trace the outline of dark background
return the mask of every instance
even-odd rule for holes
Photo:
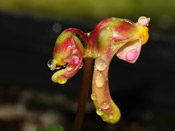
[[[63,30],[71,27],[80,29],[85,32],[89,32],[93,30],[97,23],[101,21],[103,17],[105,18],[113,16],[110,14],[95,18],[89,15],[84,18],[80,15],[76,15],[74,19],[65,13],[65,18],[63,15],[59,18],[51,17],[42,14],[39,16],[34,14],[18,13],[21,11],[6,10],[2,9],[0,13],[0,94],[0,130],[7,131],[33,131],[39,125],[49,128],[51,125],[60,124],[68,131],[72,129],[74,119],[79,95],[82,69],[64,85],[54,84],[50,79],[53,73],[47,66],[47,61],[52,58],[52,52],[56,38]],[[143,47],[139,59],[135,64],[130,64],[114,57],[111,63],[109,73],[111,95],[113,99],[119,107],[123,116],[118,124],[111,125],[104,122],[96,115],[92,102],[89,96],[83,127],[83,131],[97,130],[106,131],[171,131],[175,130],[175,83],[175,26],[174,16],[168,13],[159,18],[160,12],[154,20],[154,12],[149,28],[150,39]],[[141,12],[128,17],[135,22]],[[122,17],[127,17],[127,15],[118,14]],[[167,12],[173,11],[167,8]]]

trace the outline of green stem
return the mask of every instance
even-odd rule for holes
[[[78,107],[77,111],[74,125],[73,130],[74,131],[81,131],[83,122],[84,116],[86,105],[86,104],[88,97],[89,89],[90,85],[92,65],[93,59],[89,58],[85,58],[84,61],[83,73],[82,77],[82,81],[81,85],[80,94],[78,105]]]

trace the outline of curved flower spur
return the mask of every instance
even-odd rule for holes
[[[138,58],[141,50],[141,46],[145,44],[149,38],[148,29],[147,27],[149,23],[150,19],[143,16],[139,18],[137,23],[134,23],[126,19],[113,18],[109,18],[104,20],[100,22],[92,32],[88,33],[84,33],[78,29],[72,28],[66,30],[61,33],[57,39],[53,52],[53,60],[49,61],[48,67],[52,70],[56,69],[60,69],[52,75],[52,81],[56,83],[62,84],[66,83],[68,79],[75,75],[82,66],[83,64],[83,58],[95,58],[95,63],[93,75],[91,100],[92,99],[96,108],[96,113],[105,121],[109,123],[116,123],[120,118],[120,111],[113,101],[110,95],[109,89],[108,78],[108,72],[110,63],[113,56],[116,55],[120,59],[124,60],[133,64]],[[85,43],[85,48],[82,44],[82,42]],[[62,69],[60,67],[66,67]]]

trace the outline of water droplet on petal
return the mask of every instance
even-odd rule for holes
[[[105,101],[101,103],[100,106],[102,109],[107,109],[111,106]]]
[[[96,113],[100,116],[102,116],[104,113],[102,109],[101,108],[97,108]]]
[[[91,94],[91,99],[94,100],[96,100],[96,94],[94,93]]]
[[[97,88],[98,87],[102,87],[104,85],[105,81],[105,75],[104,77],[103,73],[98,72],[95,79],[97,80],[95,81],[96,83]]]
[[[47,66],[51,69],[49,70],[54,70],[56,67],[56,62],[54,60],[50,59],[47,63]]]
[[[106,66],[107,66],[105,61],[101,59],[96,59],[95,61],[95,65],[98,70],[101,71],[105,70]]]
[[[90,36],[91,33],[87,33],[87,36]]]
[[[71,71],[73,69],[73,65],[69,64],[68,64],[66,68],[68,70],[66,71]]]
[[[48,59],[47,65],[50,69],[52,65],[52,59],[50,59],[49,61]]]

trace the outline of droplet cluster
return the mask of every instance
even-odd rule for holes
[[[107,80],[105,75],[104,72],[105,71],[107,67],[107,63],[101,58],[97,58],[95,61],[95,68],[96,72],[95,77],[95,81],[94,81],[97,88],[100,89],[104,89],[102,88],[106,86],[104,86]],[[102,116],[104,113],[104,111],[110,108],[110,105],[108,101],[106,99],[104,102],[103,100],[100,104],[99,102],[99,106],[96,110],[96,113],[100,116]],[[93,100],[97,100],[97,95],[93,92],[91,95],[91,99]]]
[[[100,116],[102,116],[104,113],[102,109],[101,108],[97,108],[96,111],[96,113]]]

